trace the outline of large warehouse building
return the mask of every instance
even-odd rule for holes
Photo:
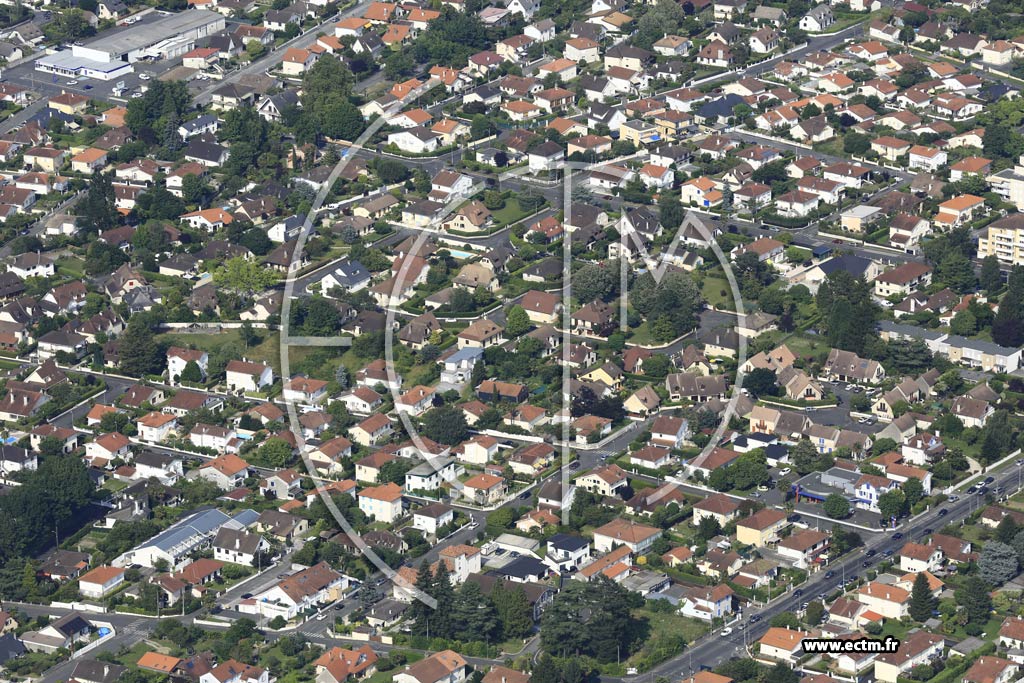
[[[208,10],[193,9],[179,13],[165,15],[155,20],[132,25],[102,36],[82,45],[75,45],[38,59],[35,63],[36,70],[72,78],[83,77],[105,80],[113,80],[132,72],[132,64],[143,59],[167,59],[177,57],[193,49],[198,41],[224,30],[226,25],[224,15]]]

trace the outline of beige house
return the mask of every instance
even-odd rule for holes
[[[770,627],[764,636],[758,641],[759,649],[758,659],[764,661],[778,661],[793,664],[800,658],[802,651],[802,640],[811,636],[809,632],[778,627]]]
[[[693,525],[698,525],[703,518],[713,518],[723,527],[738,516],[739,506],[735,500],[721,493],[717,493],[701,500],[693,505]]]
[[[874,668],[875,678],[883,683],[897,683],[898,678],[907,676],[918,665],[925,664],[931,659],[942,654],[945,640],[942,636],[920,630],[913,633],[902,642],[899,649],[894,652],[881,654],[876,658]]]
[[[887,618],[894,619],[899,619],[909,614],[910,592],[894,585],[888,585],[873,581],[859,589],[857,596],[857,600],[875,612]]]
[[[736,531],[737,540],[742,544],[762,547],[777,543],[780,539],[779,533],[788,525],[787,516],[784,512],[766,507],[751,516],[737,522]]]

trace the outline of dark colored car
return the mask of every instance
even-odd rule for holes
[[[893,534],[892,538],[896,540],[900,540],[903,538],[903,534],[900,532],[896,532],[898,533]]]
[[[947,515],[948,513],[948,509],[940,509],[938,513],[938,517],[943,517]]]

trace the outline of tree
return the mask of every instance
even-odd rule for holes
[[[455,445],[465,440],[468,428],[462,410],[451,405],[444,405],[430,410],[425,414],[423,422],[423,431],[425,436],[439,443],[447,445]]]
[[[203,380],[203,374],[201,369],[198,364],[193,360],[189,360],[182,370],[178,378],[179,382],[201,383]]]
[[[805,623],[809,626],[814,626],[819,624],[824,614],[824,607],[820,600],[814,600],[809,603],[805,612]]]
[[[507,639],[526,637],[533,629],[534,625],[533,616],[533,609],[522,586],[517,584],[509,586],[499,580],[494,586],[491,593],[491,599],[495,606],[500,623],[503,637]]]
[[[1024,342],[1024,322],[1021,315],[1021,298],[1012,290],[1006,293],[1000,302],[999,309],[993,319],[991,331],[993,341],[1004,346],[1021,346]]]
[[[935,605],[935,601],[925,572],[918,572],[914,582],[911,594],[911,601],[909,611],[910,615],[915,621],[922,622],[926,621],[931,618]]]
[[[984,545],[978,564],[979,568],[979,576],[990,585],[1000,586],[1014,577],[1019,571],[1019,564],[1016,551],[1009,545],[996,541],[990,541]]]
[[[213,273],[214,283],[236,293],[250,295],[268,288],[277,282],[279,278],[278,273],[255,262],[242,257],[235,257],[228,260]]]
[[[674,193],[665,192],[660,196],[658,204],[659,214],[659,221],[666,229],[671,230],[678,228],[682,223],[685,216],[685,212],[678,196]]]
[[[995,533],[995,538],[1000,542],[1007,544],[1011,543],[1021,530],[1013,516],[1009,515],[1005,515],[997,527]]]
[[[120,370],[126,374],[139,377],[149,374],[160,374],[166,365],[166,357],[162,345],[156,343],[153,333],[143,316],[135,316],[130,319],[124,332],[119,339]]]
[[[265,53],[266,49],[264,45],[259,40],[252,39],[247,42],[245,46],[245,52],[250,61],[254,61],[260,58]]]
[[[973,336],[978,330],[977,320],[969,309],[964,309],[957,313],[952,320],[950,324],[951,331],[955,334],[963,336]]]
[[[861,156],[867,153],[871,147],[871,140],[866,134],[850,131],[843,138],[843,147],[845,153],[853,155]]]
[[[851,351],[859,354],[863,353],[869,341],[875,338],[874,332],[880,311],[873,299],[873,287],[862,277],[855,277],[848,272],[839,270],[829,274],[818,290],[816,301],[818,309],[823,317],[822,324],[826,331],[829,344],[833,347]]]
[[[987,623],[991,613],[992,605],[990,594],[990,586],[983,579],[976,576],[971,576],[966,579],[962,588],[954,592],[957,603],[965,609],[970,623],[981,625]]]
[[[993,255],[989,255],[982,259],[981,268],[979,278],[981,288],[990,294],[1003,286],[1002,275],[997,257]]]
[[[524,308],[520,305],[516,304],[509,309],[506,318],[505,331],[508,337],[513,338],[518,337],[528,331],[532,325],[529,317]]]
[[[750,372],[745,374],[743,378],[743,387],[755,396],[775,396],[778,392],[778,388],[776,384],[776,373],[772,370],[768,368],[755,368]]]
[[[705,542],[721,533],[721,524],[715,517],[709,516],[703,516],[698,523],[697,530],[697,537]]]
[[[616,261],[614,269],[611,265],[587,264],[572,274],[572,285],[573,293],[580,302],[589,302],[599,299],[607,301],[617,293],[619,272]]]
[[[878,498],[878,505],[882,518],[887,521],[892,518],[899,518],[903,514],[905,507],[905,499],[903,493],[898,489],[881,494]]]
[[[86,231],[102,232],[117,225],[119,218],[115,203],[116,199],[110,173],[105,174],[97,171],[92,174],[86,196],[78,203],[78,210],[83,222],[83,226]]]
[[[271,437],[264,442],[255,452],[253,459],[264,467],[280,468],[288,466],[293,459],[294,455],[291,444],[281,438]]]
[[[778,662],[775,666],[770,669],[765,679],[765,683],[799,683],[799,677],[796,672],[783,662]]]
[[[911,508],[919,502],[924,496],[924,488],[922,482],[914,477],[910,477],[904,484],[902,489],[906,502],[907,506]]]
[[[832,493],[826,497],[823,506],[825,512],[831,519],[842,519],[849,515],[850,509],[849,503],[845,497],[837,493]]]
[[[459,640],[465,642],[481,641],[489,643],[495,641],[499,635],[501,626],[495,606],[490,599],[482,594],[478,583],[471,581],[466,581],[460,588],[455,598],[453,612],[454,631],[452,635]]]

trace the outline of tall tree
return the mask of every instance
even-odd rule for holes
[[[493,642],[500,632],[501,626],[495,607],[491,600],[482,594],[478,582],[468,581],[461,586],[455,599],[453,613],[454,637],[463,642]]]
[[[409,618],[412,623],[412,632],[418,635],[427,635],[429,624],[433,611],[422,599],[414,599],[408,611]],[[423,561],[418,568],[415,587],[426,596],[432,596],[434,592],[434,578],[429,562]]]
[[[914,582],[911,594],[911,599],[909,611],[910,615],[915,621],[922,622],[926,621],[931,618],[934,609],[935,601],[931,591],[927,577],[925,572],[918,572]]]
[[[136,316],[131,318],[124,332],[118,340],[118,345],[121,371],[128,375],[140,377],[147,374],[160,374],[166,365],[166,358],[164,349],[161,344],[156,343],[153,333],[144,317]]]
[[[979,277],[980,285],[987,293],[991,293],[999,289],[1003,285],[1002,275],[997,257],[993,255],[989,255],[982,259],[981,268]]]

